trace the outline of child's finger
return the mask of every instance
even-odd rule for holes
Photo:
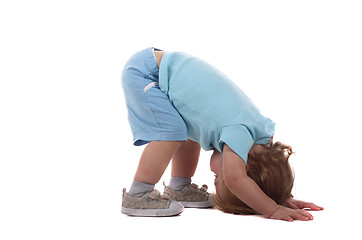
[[[319,210],[323,210],[324,208],[311,203],[308,207],[312,210],[319,211]]]
[[[299,207],[292,203],[289,203],[288,207],[292,209],[299,209]]]
[[[317,211],[325,209],[324,208],[320,206],[318,206],[312,203],[310,203],[309,208],[312,210],[316,210]]]
[[[316,207],[320,209],[318,210],[324,210],[324,207],[318,206]]]
[[[322,207],[320,207],[312,203],[308,202],[303,202],[303,205],[302,203],[300,208],[309,208],[309,209],[317,211],[325,209]]]
[[[310,220],[309,217],[305,216],[297,211],[295,211],[291,214],[289,215],[295,220],[307,221]]]
[[[309,220],[312,220],[313,218],[312,214],[311,214],[308,212],[302,209],[296,211],[298,212],[298,213],[303,216]]]

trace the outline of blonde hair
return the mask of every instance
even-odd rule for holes
[[[292,153],[292,148],[279,142],[274,143],[272,141],[266,145],[260,145],[257,150],[255,145],[250,151],[248,155],[247,166],[247,173],[250,178],[254,180],[264,193],[272,199],[278,204],[282,204],[288,198],[292,197],[291,191],[294,183],[294,175],[289,163],[289,158]],[[221,185],[218,190],[222,192],[222,200],[215,194],[213,194],[213,200],[214,206],[224,212],[236,214],[260,214],[237,198],[226,186],[222,178],[221,181]]]

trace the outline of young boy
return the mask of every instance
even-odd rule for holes
[[[273,121],[263,116],[249,98],[225,75],[204,61],[186,54],[177,52],[165,52],[158,49],[148,48],[133,55],[127,63],[122,74],[122,84],[128,110],[128,116],[134,139],[134,145],[148,144],[142,155],[131,187],[128,193],[123,190],[122,212],[129,215],[144,216],[168,216],[180,214],[184,207],[212,207],[211,198],[206,186],[199,188],[195,184],[191,184],[191,178],[195,172],[201,147],[206,150],[214,150],[211,162],[212,169],[216,174],[216,194],[213,200],[222,211],[238,213],[249,213],[238,208],[243,204],[257,213],[271,218],[287,220],[311,220],[313,216],[303,209],[293,209],[287,207],[300,208],[308,207],[316,210],[323,209],[313,204],[292,199],[290,192],[293,185],[293,177],[287,160],[292,151],[287,145],[273,144],[274,125]],[[154,188],[172,159],[171,180],[162,196]],[[262,161],[265,167],[251,167],[256,164],[247,164],[250,156],[255,163],[260,158],[271,158],[276,159],[274,166],[269,166],[267,161]],[[265,169],[280,176],[276,179],[272,174],[266,175],[261,182],[257,180]],[[263,192],[259,185],[268,186],[269,195]],[[257,169],[254,179],[250,177],[252,169]],[[289,155],[283,154],[289,150]],[[280,175],[277,169],[282,169]]]

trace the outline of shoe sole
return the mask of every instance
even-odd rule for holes
[[[210,203],[211,202],[206,201],[204,202],[179,202],[186,208],[210,208],[214,206]]]
[[[188,202],[180,201],[181,204],[186,208],[209,208],[213,207],[213,205],[211,200],[211,196],[210,194],[208,201],[198,202]]]
[[[183,212],[184,208],[184,206],[178,202],[174,201],[172,201],[168,209],[135,209],[122,207],[121,209],[121,213],[132,216],[152,217],[159,217],[174,216],[178,215]]]

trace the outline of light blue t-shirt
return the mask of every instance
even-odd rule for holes
[[[274,122],[268,118],[264,117],[258,109],[239,87],[232,82],[228,77],[212,66],[204,61],[184,53],[176,52],[166,52],[161,61],[159,73],[159,84],[162,91],[167,94],[170,100],[185,121],[188,129],[188,138],[199,143],[203,149],[208,150],[215,148],[222,153],[224,142],[247,163],[247,155],[254,144],[267,144],[274,133]]]

